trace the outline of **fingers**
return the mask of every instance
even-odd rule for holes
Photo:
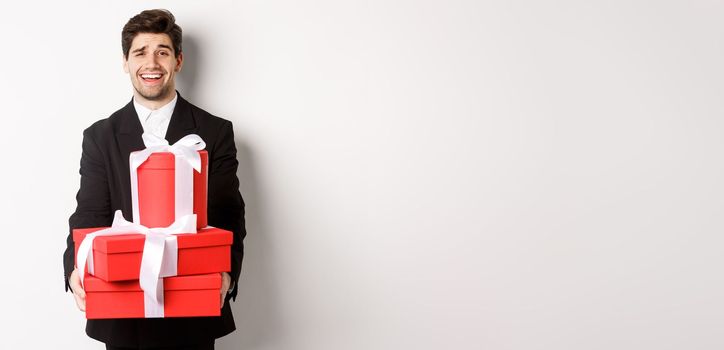
[[[73,293],[76,304],[80,311],[85,311],[85,292],[80,282],[80,278],[76,269],[71,274],[69,278],[69,284]]]
[[[223,286],[220,292],[220,308],[223,308],[225,302],[225,298],[228,291],[228,288],[223,288]]]
[[[76,268],[71,274],[69,278],[69,284],[74,294],[78,295],[84,299],[85,297],[85,292],[80,282],[80,277],[78,274],[78,272]]]
[[[230,276],[227,272],[223,272],[221,273],[222,277],[222,285],[220,291],[220,308],[223,308],[225,300],[226,295],[228,292],[230,284]]]
[[[85,298],[78,295],[74,293],[74,298],[77,306],[80,311],[85,312],[85,308],[86,304],[85,302]]]
[[[225,287],[222,283],[222,287],[220,291],[220,308],[223,308],[225,300],[226,295],[228,291],[228,285],[226,286]]]

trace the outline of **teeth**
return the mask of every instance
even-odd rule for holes
[[[147,79],[157,79],[161,77],[161,75],[159,74],[141,74],[142,78]]]

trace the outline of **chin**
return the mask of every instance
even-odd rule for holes
[[[137,91],[141,96],[147,100],[152,101],[162,100],[163,99],[169,95],[169,93],[168,89],[163,89],[159,91],[145,91],[141,89],[136,89]]]

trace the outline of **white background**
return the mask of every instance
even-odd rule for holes
[[[724,349],[723,181],[724,3],[717,1],[443,1],[381,0],[271,1],[179,2],[33,1],[4,5],[0,12],[0,86],[3,160],[2,181],[2,348],[100,349],[102,345],[84,336],[84,317],[63,290],[62,261],[68,217],[75,208],[82,130],[130,101],[132,87],[121,66],[120,31],[126,20],[144,8],[169,7],[184,30],[186,61],[179,88],[183,96],[208,111],[233,121],[239,150],[241,190],[247,204],[248,233],[240,297],[233,306],[239,330],[217,342],[217,349],[319,350],[416,349]]]

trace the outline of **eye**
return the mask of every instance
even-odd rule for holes
[[[168,56],[169,54],[169,53],[165,51],[161,51],[160,50],[159,55],[164,56]]]

